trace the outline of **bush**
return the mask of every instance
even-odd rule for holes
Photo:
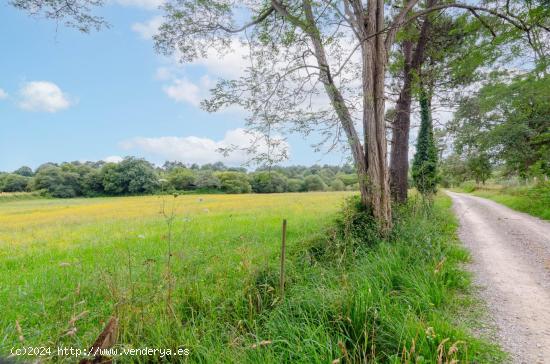
[[[466,192],[472,192],[476,190],[477,189],[477,185],[475,182],[471,181],[465,181],[467,182],[463,182],[460,186],[460,188]]]

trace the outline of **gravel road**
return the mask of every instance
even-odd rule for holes
[[[460,223],[459,236],[471,253],[473,262],[470,267],[474,274],[476,285],[480,286],[481,297],[487,302],[491,318],[497,330],[497,338],[504,349],[510,353],[510,362],[515,363],[550,363],[550,223],[511,209],[489,200],[466,194],[447,192],[453,201],[453,207]]]

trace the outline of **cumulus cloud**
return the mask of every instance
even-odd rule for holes
[[[241,128],[227,131],[223,139],[217,141],[212,139],[194,136],[181,137],[169,136],[153,138],[139,137],[121,142],[120,145],[123,149],[137,149],[160,158],[167,160],[174,160],[186,163],[197,163],[201,164],[210,163],[221,161],[230,165],[240,165],[247,162],[251,157],[242,148],[249,148],[259,136],[252,133],[252,134]],[[267,152],[267,143],[260,141],[255,144],[256,152],[261,153]],[[230,148],[237,147],[234,151],[230,152],[226,155],[219,152],[220,149]],[[278,148],[288,152],[289,146],[286,142],[282,142]]]
[[[103,161],[109,163],[118,163],[122,161],[124,159],[120,156],[118,156],[112,155],[114,156],[109,156],[104,158]]]
[[[8,97],[7,91],[6,93],[4,90],[0,88],[0,100],[5,99]]]
[[[68,108],[71,104],[71,103],[67,95],[63,93],[61,89],[54,83],[45,81],[34,81],[24,84],[19,93],[20,98],[19,99],[18,106],[22,109],[30,111],[47,112],[53,113]]]
[[[163,22],[162,16],[156,16],[145,22],[140,22],[132,24],[131,29],[135,32],[139,34],[142,39],[148,40],[153,38],[153,36],[157,34],[159,29]]]
[[[153,10],[153,9],[157,9],[166,1],[162,0],[116,0],[117,3],[123,6],[127,6],[136,7]]]
[[[213,85],[208,76],[203,76],[197,84],[194,83],[184,78],[182,79],[174,79],[172,83],[163,87],[164,92],[172,99],[178,102],[188,103],[194,106],[199,106],[201,100],[205,97],[207,92]]]

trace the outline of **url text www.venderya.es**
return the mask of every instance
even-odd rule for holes
[[[162,358],[174,356],[187,356],[190,354],[190,350],[186,348],[179,348],[175,349],[167,348],[152,348],[148,347],[138,348],[125,348],[127,347],[103,349],[95,348],[84,349],[69,347],[59,347],[55,348],[47,347],[19,347],[21,348],[12,347],[11,349],[10,356],[35,356],[40,357],[56,355],[61,356],[81,357],[86,356],[106,356],[110,357],[125,356],[150,356]]]

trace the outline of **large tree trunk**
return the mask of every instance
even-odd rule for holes
[[[392,139],[391,152],[390,175],[390,182],[393,200],[401,203],[407,201],[408,189],[408,177],[409,163],[408,159],[410,122],[412,97],[412,79],[413,75],[412,70],[412,41],[405,41],[403,44],[404,65],[403,76],[403,85],[396,103],[396,113],[392,125]]]
[[[401,203],[406,202],[408,196],[409,142],[413,79],[415,74],[419,74],[420,69],[424,61],[425,50],[428,40],[431,22],[428,16],[426,16],[421,29],[419,38],[417,42],[413,53],[413,45],[411,41],[404,41],[402,48],[404,58],[403,83],[396,105],[396,111],[392,126],[392,139],[390,169],[390,182],[393,201],[394,200]],[[437,0],[428,0],[427,7],[431,7],[437,3]]]
[[[362,48],[363,72],[363,123],[365,135],[365,146],[367,162],[368,189],[369,205],[383,232],[390,231],[392,224],[389,178],[387,159],[387,142],[384,117],[385,109],[385,98],[384,91],[387,56],[382,30],[384,26],[383,0],[371,0],[368,6],[368,19],[366,32],[368,40],[364,44]]]

